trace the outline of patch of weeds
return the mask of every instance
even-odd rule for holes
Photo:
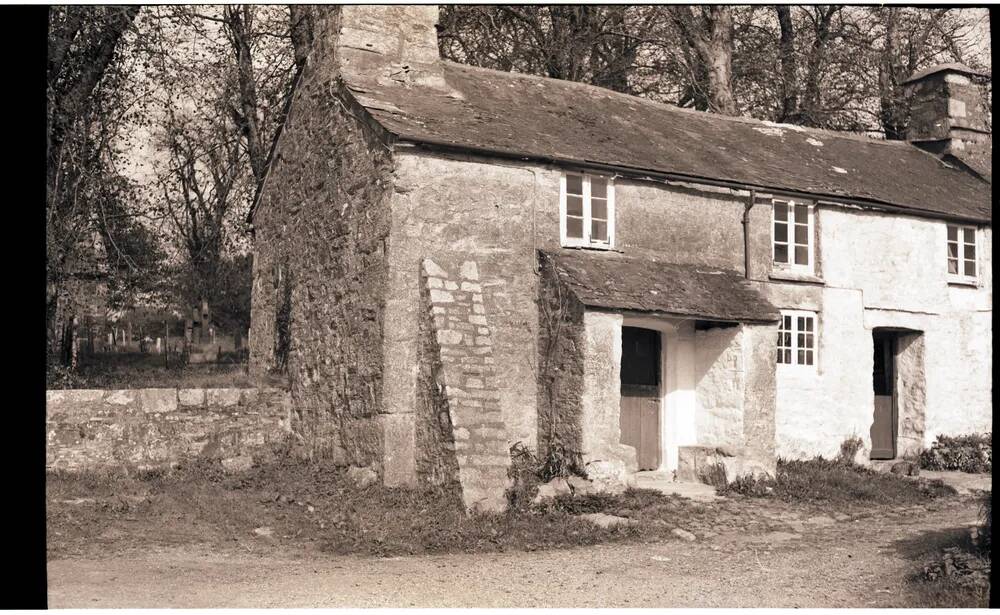
[[[530,507],[539,485],[558,477],[587,476],[581,467],[581,454],[568,448],[558,441],[554,441],[548,447],[544,458],[540,458],[521,442],[516,443],[510,448],[511,464],[507,475],[513,479],[513,484],[507,493],[508,502],[511,507],[518,510],[524,510]]]
[[[991,558],[991,491],[987,491],[984,495],[980,510],[980,519],[981,523],[978,529],[978,542],[977,547],[981,555],[987,558]]]
[[[533,452],[521,442],[517,442],[510,448],[511,464],[508,469],[508,475],[512,480],[512,485],[507,492],[508,504],[512,510],[525,510],[531,507],[532,500],[537,492],[538,485],[542,482],[538,475],[539,462]]]
[[[729,483],[727,472],[725,465],[721,463],[713,463],[705,467],[699,474],[699,480],[703,483],[713,486],[718,490],[724,489]]]
[[[930,470],[944,470],[959,471],[969,473],[991,473],[992,465],[992,434],[989,432],[984,434],[971,434],[955,436],[938,435],[930,449],[923,450],[920,456],[920,468]]]
[[[721,488],[717,488],[717,494],[726,496],[733,495],[740,495],[750,497],[765,497],[773,494],[775,482],[773,478],[763,475],[756,476],[749,474],[737,477]]]
[[[841,443],[837,461],[847,464],[854,464],[858,452],[863,448],[864,444],[863,440],[856,435],[846,439]]]
[[[910,590],[913,595],[913,603],[920,608],[988,608],[990,585],[980,586],[966,584],[955,578],[946,577],[942,579],[930,580],[923,578],[910,580]]]
[[[818,457],[808,460],[778,460],[775,479],[743,477],[732,482],[723,490],[723,494],[739,494],[755,497],[771,496],[786,501],[843,504],[863,503],[900,505],[921,503],[941,497],[955,495],[956,491],[939,480],[912,479],[889,473],[881,473],[869,468],[850,463]]]
[[[562,442],[556,440],[548,444],[545,456],[537,470],[537,475],[541,481],[546,482],[557,477],[568,477],[573,475],[587,477],[582,467],[582,457],[581,453],[565,446]]]

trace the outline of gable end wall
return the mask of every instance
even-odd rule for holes
[[[381,416],[383,363],[382,336],[386,282],[391,164],[389,152],[370,127],[345,110],[332,83],[318,69],[302,78],[254,220],[255,234],[251,335],[251,369],[258,373],[274,367],[274,347],[279,336],[274,324],[285,310],[289,324],[287,364],[293,403],[292,428],[311,457],[331,457],[345,464],[383,468],[384,432],[389,427]],[[280,264],[283,284],[279,288],[275,274]]]

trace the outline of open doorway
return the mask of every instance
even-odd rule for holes
[[[621,389],[620,423],[622,444],[634,447],[637,453],[638,471],[659,469],[661,460],[660,421],[661,398],[661,337],[659,331],[627,326],[622,328]]]
[[[875,329],[873,333],[873,376],[874,408],[873,421],[870,432],[872,444],[870,458],[874,460],[895,459],[897,451],[898,408],[896,386],[896,357],[897,337],[894,332]]]

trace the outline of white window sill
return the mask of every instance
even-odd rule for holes
[[[607,251],[615,251],[614,246],[609,244],[579,243],[570,243],[568,242],[561,245],[562,248],[579,249],[587,249]]]
[[[972,288],[979,288],[978,280],[974,278],[949,277],[947,281],[949,286],[954,286]]]
[[[823,279],[811,273],[799,271],[779,269],[775,269],[768,275],[771,280],[812,284],[824,285],[825,283]]]

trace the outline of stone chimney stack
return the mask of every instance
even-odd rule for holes
[[[977,83],[988,76],[962,64],[952,63],[933,66],[918,72],[904,82],[905,93],[910,98],[910,123],[906,138],[919,147],[942,157],[949,155],[976,166],[984,161],[988,170],[991,156],[991,134],[986,124],[987,112]]]
[[[434,5],[328,5],[313,7],[315,30],[313,51],[309,63],[328,78],[340,74],[349,74],[365,79],[403,81],[432,86],[443,86],[444,82],[438,47],[437,35],[438,7]]]

